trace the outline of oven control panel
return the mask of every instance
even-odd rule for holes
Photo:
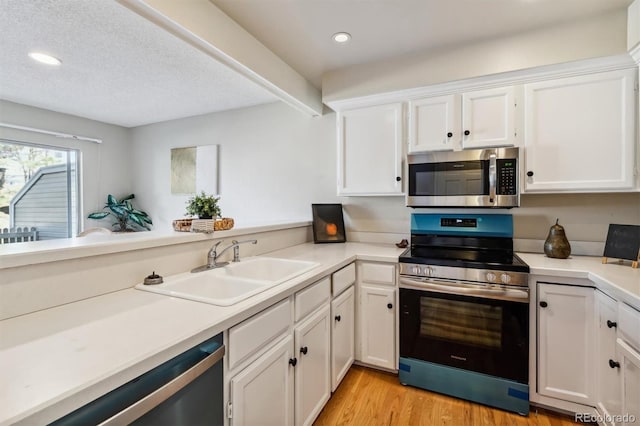
[[[400,275],[422,278],[437,278],[449,280],[472,281],[472,282],[515,286],[528,287],[528,273],[510,271],[488,270],[469,268],[465,268],[435,265],[429,265],[400,262]]]

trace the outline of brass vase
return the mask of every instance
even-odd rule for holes
[[[564,228],[558,224],[558,218],[555,225],[551,226],[548,236],[544,244],[544,252],[548,257],[553,258],[565,259],[569,257],[571,253],[571,246],[566,236]]]

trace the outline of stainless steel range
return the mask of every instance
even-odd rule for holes
[[[501,214],[463,215],[447,214],[412,214],[411,247],[400,256],[400,351],[399,378],[402,383],[423,388],[527,415],[529,408],[528,367],[529,311],[528,267],[513,251],[513,224],[511,215]]]

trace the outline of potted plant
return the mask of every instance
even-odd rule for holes
[[[88,219],[102,219],[110,215],[114,216],[116,220],[112,225],[115,229],[115,232],[133,232],[143,229],[150,230],[150,226],[153,222],[146,212],[133,208],[130,200],[136,197],[132,194],[118,201],[113,195],[109,194],[107,198],[107,202],[103,209],[108,209],[108,211],[95,212],[88,215]]]
[[[221,211],[218,202],[220,198],[212,195],[207,195],[203,190],[201,193],[195,195],[187,201],[186,214],[192,216],[198,216],[199,219],[215,219],[221,216]]]

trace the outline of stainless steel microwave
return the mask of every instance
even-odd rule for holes
[[[490,148],[448,152],[437,152],[407,155],[408,177],[407,206],[414,207],[476,207],[509,208],[519,206],[519,173],[518,168],[519,148]]]

